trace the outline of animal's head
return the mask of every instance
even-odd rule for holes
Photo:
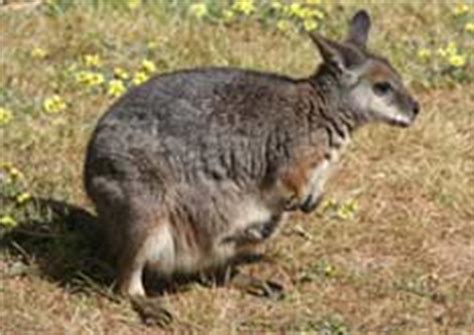
[[[409,126],[414,120],[419,111],[419,105],[405,87],[399,74],[385,58],[373,54],[367,50],[366,45],[371,24],[370,15],[364,10],[360,10],[355,14],[350,23],[348,36],[344,42],[337,42],[315,34],[310,35],[318,48],[324,60],[323,67],[328,68],[337,75],[343,97],[366,121],[380,121],[399,126]]]

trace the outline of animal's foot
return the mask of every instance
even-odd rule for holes
[[[256,244],[260,243],[272,236],[278,227],[281,220],[281,215],[275,215],[266,221],[250,224],[245,228],[236,232],[229,236],[225,237],[222,241],[224,243],[234,242],[237,245]]]
[[[305,213],[310,213],[314,211],[322,202],[323,198],[323,194],[317,195],[310,194],[307,197],[300,205],[300,210]]]
[[[282,285],[276,282],[272,281],[259,279],[246,274],[238,273],[233,277],[231,281],[231,285],[236,288],[240,289],[250,294],[261,297],[269,298],[273,300],[279,300],[284,298],[284,289]]]
[[[172,314],[165,308],[163,306],[163,301],[159,298],[149,298],[140,296],[131,298],[132,308],[137,312],[144,323],[149,326],[157,326],[163,328],[167,327],[173,320]]]

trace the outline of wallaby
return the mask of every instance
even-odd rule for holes
[[[371,22],[367,11],[361,10],[351,19],[347,40],[336,42],[314,33],[309,35],[324,59],[316,72],[307,78],[293,79],[282,75],[230,68],[200,68],[159,75],[132,89],[117,101],[100,120],[88,146],[85,164],[85,189],[94,203],[105,234],[107,248],[117,262],[119,291],[128,296],[146,296],[142,278],[145,268],[166,277],[178,273],[195,273],[224,266],[240,255],[252,252],[275,232],[290,211],[312,212],[320,201],[328,174],[354,131],[364,125],[378,121],[404,127],[411,125],[419,111],[419,105],[406,89],[398,73],[387,60],[368,51],[366,45]]]

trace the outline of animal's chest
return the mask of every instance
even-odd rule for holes
[[[345,148],[341,147],[337,149],[332,149],[321,161],[316,164],[309,170],[308,177],[307,181],[303,188],[303,192],[302,193],[303,197],[307,197],[311,195],[312,197],[317,198],[323,194],[326,183],[329,178],[333,173],[336,168],[337,168],[340,156]]]

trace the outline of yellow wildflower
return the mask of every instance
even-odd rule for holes
[[[147,44],[147,49],[152,50],[156,49],[158,47],[158,43],[154,41],[149,41]]]
[[[51,114],[55,114],[60,112],[66,109],[67,105],[63,99],[58,95],[53,95],[53,96],[46,99],[43,103],[43,108],[46,113]]]
[[[270,5],[271,8],[275,10],[281,10],[283,7],[282,3],[281,3],[277,1],[273,1]]]
[[[191,5],[189,9],[190,13],[194,16],[198,18],[201,18],[207,15],[208,13],[208,9],[206,4],[204,3],[196,3],[192,5]]]
[[[295,15],[298,16],[303,19],[315,18],[319,19],[323,19],[324,17],[324,13],[319,10],[314,8],[310,8],[306,7],[307,8],[301,8],[296,10]]]
[[[431,50],[424,48],[422,48],[418,50],[417,57],[422,60],[424,61],[428,60],[431,56]]]
[[[149,74],[153,73],[156,71],[156,67],[154,63],[151,61],[147,59],[144,59],[141,64],[141,69],[145,72]]]
[[[337,216],[341,219],[343,220],[347,220],[352,218],[352,213],[349,212],[345,207],[341,207],[337,212]]]
[[[352,199],[348,201],[345,204],[349,209],[353,211],[357,211],[359,207],[359,206],[356,200],[354,199]]]
[[[439,50],[437,51],[440,56],[445,57],[443,58],[454,56],[452,55],[457,55],[458,51],[457,47],[454,41],[447,44],[449,45],[444,49],[442,48],[437,49]]]
[[[335,270],[334,267],[333,267],[329,264],[327,264],[324,268],[324,275],[328,277],[332,277],[330,276],[334,275]]]
[[[450,56],[448,60],[450,65],[457,68],[462,67],[466,64],[466,55],[454,54]]]
[[[249,15],[255,11],[255,7],[254,2],[253,0],[236,0],[233,5],[232,8],[234,11],[241,13],[245,15]]]
[[[303,19],[308,18],[309,18],[311,14],[311,10],[308,8],[303,8],[305,7],[301,8],[302,9],[298,11],[298,15],[296,15]]]
[[[321,206],[322,210],[325,211],[332,209],[333,209],[338,206],[337,205],[336,201],[335,201],[331,199],[327,199],[329,200],[324,200],[322,205]]]
[[[437,53],[442,57],[446,57],[448,54],[449,53],[445,50],[447,49],[439,48],[438,47]]]
[[[116,67],[115,69],[114,67],[114,75],[117,79],[126,80],[130,77],[127,71],[120,67]]]
[[[456,45],[455,42],[450,42],[447,47],[446,52],[447,50],[448,55],[453,55],[457,53],[457,49],[458,50]]]
[[[36,47],[32,49],[31,53],[31,57],[34,58],[39,59],[43,59],[47,57],[48,56],[48,52],[44,49],[39,47]]]
[[[99,54],[88,54],[84,56],[84,62],[85,66],[90,67],[94,67],[96,68],[101,66],[102,64],[102,60]]]
[[[15,219],[8,215],[5,215],[0,218],[0,225],[3,225],[1,226],[12,228],[18,225],[17,221]]]
[[[104,83],[105,81],[103,74],[97,72],[87,71],[81,71],[77,73],[75,77],[77,82],[81,84],[85,85],[89,87],[93,87],[98,86]]]
[[[3,163],[3,168],[7,171],[11,179],[12,180],[16,180],[23,179],[24,177],[23,173],[17,168],[15,167],[10,163],[5,163],[4,165]]]
[[[302,6],[300,3],[292,3],[289,8],[289,13],[294,16],[302,18],[304,18],[306,11]]]
[[[470,33],[474,33],[474,22],[470,22],[466,23],[466,24],[464,28],[466,32]]]
[[[227,10],[224,10],[222,14],[223,18],[223,19],[225,22],[229,22],[233,20],[234,16],[234,12],[231,10],[225,9]]]
[[[16,196],[16,202],[21,205],[27,202],[31,199],[31,195],[27,192],[23,192]]]
[[[446,48],[444,49],[442,48],[438,49],[438,54],[445,58],[448,63],[452,66],[457,68],[462,67],[467,64],[467,59],[466,55],[460,54],[456,45],[454,42],[450,42]]]
[[[88,80],[90,73],[89,71],[80,71],[75,74],[75,78],[76,82],[83,84],[84,84],[89,81]]]
[[[351,219],[354,217],[356,212],[358,208],[358,205],[355,200],[350,200],[340,206],[337,211],[337,216],[342,219],[344,220]]]
[[[140,71],[136,73],[135,74],[133,80],[132,79],[133,84],[138,85],[139,85],[148,80],[149,79],[149,75],[146,72]]]
[[[9,174],[11,178],[15,180],[16,179],[23,179],[23,173],[15,167],[13,167],[9,170]]]
[[[469,12],[469,7],[467,4],[463,3],[460,3],[456,5],[453,10],[454,15],[459,16],[463,15]]]
[[[291,25],[290,21],[286,20],[279,20],[277,23],[277,29],[283,32],[286,32],[290,30],[291,29]]]
[[[141,4],[141,0],[127,0],[126,4],[129,9],[134,9],[138,8]]]
[[[10,123],[13,118],[13,113],[9,110],[5,108],[1,107],[0,108],[0,126]]]
[[[317,29],[318,25],[316,21],[311,19],[306,19],[303,24],[306,31],[312,31],[316,29]]]
[[[91,73],[89,86],[98,86],[105,82],[104,76],[100,73]]]
[[[109,96],[114,97],[118,97],[122,95],[126,90],[126,88],[123,82],[123,81],[114,79],[116,80],[111,80],[108,84],[108,90],[107,92]]]

